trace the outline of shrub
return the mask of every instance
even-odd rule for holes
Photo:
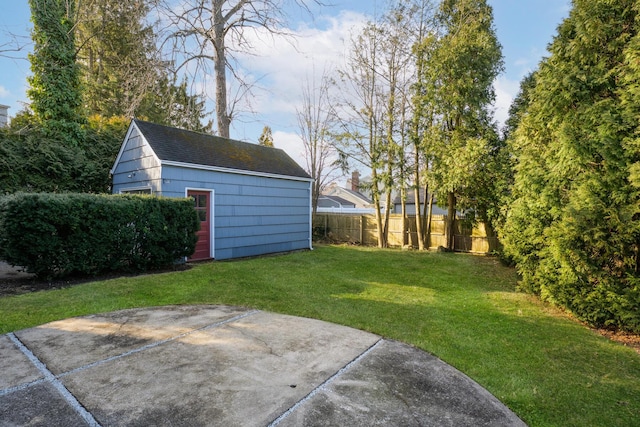
[[[74,274],[91,275],[115,270],[142,271],[170,265],[177,260],[193,253],[197,238],[195,234],[199,225],[191,200],[125,195],[121,196],[80,194],[35,194],[19,193],[0,198],[0,257],[11,264],[25,267],[27,271],[44,278],[62,277]]]

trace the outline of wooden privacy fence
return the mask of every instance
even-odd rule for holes
[[[314,238],[363,245],[377,245],[378,241],[376,220],[374,215],[360,215],[325,213],[319,213],[313,216],[313,230]],[[481,253],[489,253],[499,249],[499,242],[495,236],[488,236],[483,223],[476,224],[473,228],[466,226],[462,220],[455,220],[454,225],[454,250],[462,252]],[[389,246],[404,247],[403,235],[406,235],[406,245],[418,248],[415,216],[407,216],[404,231],[402,227],[402,214],[391,214],[389,220],[389,231],[388,240]],[[444,232],[446,215],[434,215],[431,222],[431,234],[425,243],[431,250],[446,245]]]

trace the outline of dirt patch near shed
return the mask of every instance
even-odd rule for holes
[[[22,294],[39,291],[65,288],[80,284],[123,277],[132,277],[147,274],[153,274],[176,271],[183,271],[191,268],[190,264],[178,264],[169,268],[141,273],[113,272],[106,274],[94,276],[73,276],[63,279],[45,280],[39,279],[33,274],[26,273],[20,267],[13,267],[4,262],[0,262],[0,297]]]

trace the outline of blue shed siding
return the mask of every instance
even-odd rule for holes
[[[162,169],[162,188],[158,194],[167,197],[185,197],[185,188],[214,189],[213,214],[215,259],[224,259],[249,256],[309,248],[311,243],[310,182],[303,180],[295,180],[231,173],[164,165]]]
[[[144,143],[144,139],[140,136],[135,128],[133,128],[127,140],[118,162],[113,172],[113,184],[112,193],[119,193],[128,189],[150,187],[153,193],[161,192],[161,167],[160,163],[149,146]]]

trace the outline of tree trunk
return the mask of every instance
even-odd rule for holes
[[[418,247],[419,250],[425,250],[425,241],[424,239],[422,221],[423,217],[421,211],[420,200],[419,196],[420,190],[417,185],[414,190],[414,194],[416,210],[415,214],[416,218],[416,227]],[[415,182],[420,182],[417,178]],[[416,177],[417,177],[419,173],[416,173]]]
[[[228,113],[227,106],[226,68],[225,30],[225,23],[222,14],[222,5],[214,3],[215,10],[214,13],[214,39],[215,59],[214,63],[216,106],[216,114],[218,131],[218,135],[225,138],[229,138],[229,132],[231,119]]]
[[[445,230],[446,249],[450,251],[454,251],[454,222],[456,214],[455,208],[456,200],[454,192],[448,192],[448,209]]]
[[[484,218],[483,222],[485,227],[485,232],[489,245],[489,252],[492,252],[500,250],[500,245],[496,238],[496,233],[490,221]]]
[[[425,208],[428,212],[424,215],[426,218],[426,224],[425,228],[426,230],[425,234],[426,234],[425,240],[427,249],[431,248],[431,232],[432,228],[433,206],[433,202],[434,198],[433,194],[428,194],[428,186],[425,189],[425,200],[429,200],[425,204]]]
[[[383,222],[381,210],[380,206],[379,193],[374,196],[374,205],[376,218],[376,222],[378,238],[378,248],[382,248],[386,247],[386,242],[384,238],[385,236],[383,228]]]
[[[389,232],[389,218],[390,214],[391,196],[391,189],[389,188],[386,192],[385,204],[384,225],[383,229],[384,235],[384,247],[388,247],[389,237],[388,238]]]
[[[315,180],[312,186],[313,191],[312,198],[312,207],[313,215],[317,214],[318,203],[320,192],[320,183],[316,180]]]
[[[385,204],[384,227],[383,229],[384,233],[384,240],[385,244],[384,247],[388,247],[389,237],[389,221],[391,205],[392,200],[391,199],[392,186],[390,182],[390,178],[392,171],[391,153],[388,153],[387,164],[387,175],[384,186],[385,186]]]
[[[386,242],[384,238],[385,236],[383,226],[383,221],[380,202],[380,193],[378,185],[378,179],[376,169],[372,167],[372,182],[371,193],[374,204],[377,231],[378,241],[378,247],[382,248],[386,247]]]
[[[406,247],[408,244],[408,238],[409,230],[407,230],[407,224],[406,201],[406,188],[402,184],[401,193],[401,213],[402,217],[401,221],[402,237],[402,247]]]

